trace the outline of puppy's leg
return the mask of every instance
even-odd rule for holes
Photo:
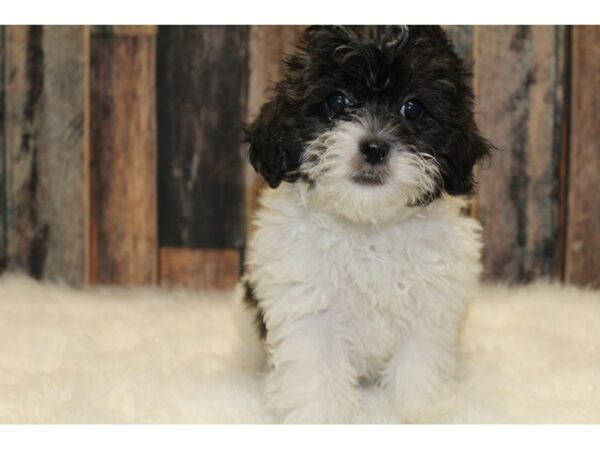
[[[456,385],[456,348],[458,336],[459,321],[454,317],[450,317],[442,324],[420,319],[415,325],[414,331],[408,335],[401,347],[390,360],[382,376],[381,383],[384,388],[390,391],[395,402],[402,421],[407,422],[432,422],[442,415],[451,404]]]
[[[266,378],[265,391],[267,406],[276,417],[287,423],[344,423],[354,421],[358,415],[359,405],[359,396],[356,373],[348,358],[347,349],[343,346],[342,338],[325,312],[313,316],[305,317],[269,330],[267,339],[269,346],[273,368]]]

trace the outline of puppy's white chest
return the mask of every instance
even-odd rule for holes
[[[329,285],[331,321],[343,324],[340,328],[345,331],[344,339],[346,343],[350,358],[360,377],[371,379],[375,378],[393,353],[398,348],[409,329],[410,319],[415,310],[409,287],[410,277],[402,263],[404,250],[402,243],[387,242],[386,236],[353,238],[343,234],[335,239],[332,235],[329,248],[324,248],[325,244],[321,241],[322,260],[327,261],[330,275],[328,280],[323,280],[324,285]]]
[[[479,250],[478,227],[473,220],[458,217],[456,207],[443,203],[433,204],[427,215],[413,216],[387,227],[348,226],[303,207],[296,197],[289,195],[284,191],[265,200],[257,221],[257,230],[250,244],[247,263],[248,277],[257,297],[266,321],[268,345],[282,345],[287,342],[309,347],[305,340],[313,338],[317,347],[333,340],[341,345],[334,351],[345,353],[360,378],[375,379],[393,355],[420,325],[421,318],[425,317],[430,324],[442,317],[458,317],[463,311],[467,290],[475,283],[479,271],[478,254]]]

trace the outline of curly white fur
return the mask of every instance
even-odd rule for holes
[[[314,206],[312,188],[303,182],[264,192],[256,221],[257,230],[249,245],[246,276],[263,310],[268,331],[266,339],[270,368],[265,383],[267,406],[274,415],[285,422],[360,422],[365,406],[361,391],[383,390],[385,396],[392,398],[404,421],[431,420],[453,393],[458,332],[470,294],[474,292],[479,274],[480,228],[476,221],[459,215],[463,200],[445,196],[423,207],[405,208],[401,219],[364,223],[337,217]],[[371,387],[360,390],[359,385]]]

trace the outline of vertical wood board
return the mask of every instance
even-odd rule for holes
[[[5,156],[5,70],[5,32],[6,26],[1,25],[0,28],[0,274],[6,266],[6,201]]]
[[[158,258],[157,229],[155,79],[155,36],[144,34],[137,36],[128,35],[94,34],[91,41],[91,233],[91,279],[97,283],[138,284],[151,284],[156,282]]]
[[[241,148],[242,128],[246,107],[247,76],[248,70],[247,49],[248,27],[232,26],[165,26],[159,28],[158,43],[158,134],[159,156],[159,225],[161,246],[203,248],[241,248],[244,244],[243,201],[244,174],[243,167],[244,159]]]
[[[479,26],[475,35],[475,87],[478,105],[478,122],[484,134],[499,150],[493,152],[491,165],[479,171],[478,215],[484,227],[484,243],[483,260],[486,278],[501,279],[512,281],[528,281],[541,276],[553,277],[560,256],[557,236],[559,229],[559,165],[561,150],[561,131],[563,127],[564,87],[562,83],[564,72],[564,27],[540,26]]]
[[[600,26],[574,26],[572,37],[572,94],[570,150],[568,183],[567,226],[565,281],[571,283],[600,287],[600,201],[598,195],[600,191],[600,123],[598,119],[600,108]]]
[[[7,267],[12,270],[22,270],[37,278],[62,279],[71,283],[79,284],[85,281],[87,269],[85,178],[86,143],[85,116],[87,49],[87,36],[85,26],[8,26],[6,30],[6,115],[5,119],[6,149]]]

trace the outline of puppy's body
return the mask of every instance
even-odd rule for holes
[[[367,35],[353,27],[311,27],[305,32],[297,52],[286,60],[286,70],[276,88],[276,96],[261,109],[260,115],[247,131],[252,164],[276,190],[264,192],[256,220],[256,231],[249,243],[245,283],[261,322],[270,366],[265,386],[268,405],[278,418],[291,422],[341,422],[361,420],[361,386],[372,385],[393,401],[403,420],[417,420],[452,391],[457,338],[464,309],[479,275],[479,226],[474,220],[460,216],[460,210],[473,187],[472,168],[476,161],[487,153],[489,145],[479,134],[473,118],[471,92],[465,80],[466,72],[441,29],[434,27],[385,27]]]
[[[345,422],[359,420],[361,405],[359,384],[373,383],[389,392],[404,420],[411,420],[426,412],[451,390],[455,363],[454,350],[460,323],[466,303],[479,275],[479,226],[477,221],[459,216],[460,201],[445,197],[416,210],[403,221],[379,227],[337,220],[315,210],[302,198],[306,195],[304,185],[285,185],[275,191],[265,191],[256,221],[257,230],[249,246],[246,280],[257,297],[268,329],[266,343],[272,367],[266,383],[268,405],[277,416],[292,422]]]

